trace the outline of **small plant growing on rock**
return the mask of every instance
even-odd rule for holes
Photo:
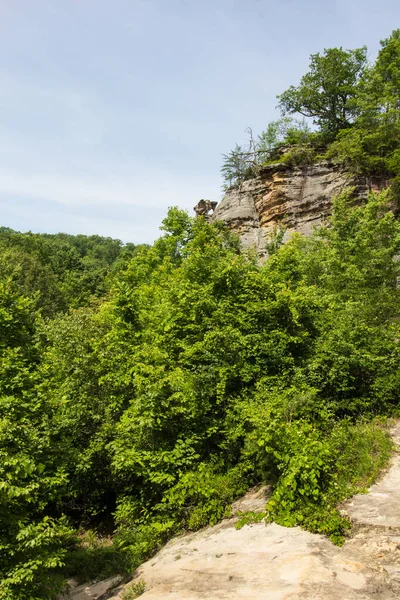
[[[139,597],[145,592],[146,588],[146,584],[144,580],[140,579],[127,587],[123,591],[121,596],[122,600],[133,600]]]
[[[267,516],[267,512],[255,512],[251,511],[245,512],[240,512],[239,510],[238,515],[239,519],[235,526],[236,529],[241,529],[244,525],[248,525],[256,523],[259,523],[264,520]]]

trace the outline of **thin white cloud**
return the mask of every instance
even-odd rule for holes
[[[69,176],[64,174],[55,175],[49,174],[29,174],[0,170],[0,196],[14,196],[49,201],[68,206],[109,206],[113,204],[155,208],[176,205],[190,207],[192,203],[197,201],[202,195],[193,182],[174,178],[161,171],[153,170],[147,179],[136,181],[130,178],[119,178],[115,180],[105,179],[97,182]],[[218,181],[209,183],[203,187],[217,191],[218,187]]]

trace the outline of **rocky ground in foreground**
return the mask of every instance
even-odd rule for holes
[[[380,482],[371,487],[369,494],[355,496],[343,507],[353,523],[352,536],[340,549],[325,538],[296,528],[286,528],[273,524],[258,523],[235,530],[235,518],[226,520],[216,526],[171,540],[159,553],[140,567],[135,575],[135,581],[144,580],[147,589],[140,597],[144,600],[242,600],[362,600],[366,599],[387,600],[400,598],[400,454],[396,454],[389,469]],[[81,586],[72,591],[68,599],[73,600],[105,599],[120,600],[122,588],[115,579],[89,586]],[[264,488],[249,493],[233,507],[237,511],[263,511],[268,490]],[[400,445],[400,423],[392,431],[395,444]]]

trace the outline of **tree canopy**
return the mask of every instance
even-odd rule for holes
[[[310,69],[301,79],[300,83],[297,87],[291,86],[278,97],[279,105],[284,113],[299,113],[306,117],[311,117],[314,123],[328,136],[334,136],[342,129],[349,128],[357,113],[357,106],[354,101],[357,94],[357,85],[362,78],[367,64],[367,47],[351,50],[344,50],[340,48],[325,49],[323,54],[318,53],[310,56]]]

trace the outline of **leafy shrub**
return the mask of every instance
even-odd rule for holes
[[[315,160],[316,152],[311,146],[307,145],[296,145],[286,153],[282,155],[280,161],[285,163],[293,167],[303,167],[311,165]]]
[[[284,458],[279,465],[280,475],[278,483],[267,506],[269,519],[286,526],[300,525],[311,531],[329,535],[334,543],[342,543],[344,534],[349,527],[348,521],[339,512],[336,507],[343,499],[366,489],[375,479],[390,458],[392,445],[388,432],[378,424],[370,423],[352,424],[346,420],[335,424],[329,434],[326,430],[322,435],[300,423],[289,427],[288,443],[283,442],[279,448],[279,455]]]
[[[196,530],[207,525],[214,525],[222,518],[230,515],[230,504],[247,490],[251,481],[249,474],[252,468],[248,465],[241,464],[231,469],[226,474],[220,473],[211,466],[202,463],[196,470],[185,474],[176,485],[169,490],[164,496],[162,503],[159,508],[160,512],[166,511],[167,514],[173,514],[179,526],[192,530]]]
[[[128,555],[122,551],[114,544],[110,538],[102,538],[92,530],[87,530],[82,534],[75,537],[74,543],[65,555],[65,564],[61,572],[67,577],[76,579],[80,583],[95,580],[105,579],[118,573],[123,574],[128,574],[131,570],[131,564]]]
[[[237,515],[239,519],[235,525],[235,529],[241,529],[243,526],[251,524],[258,523],[264,520],[267,516],[267,512],[253,512],[255,511],[242,512],[238,511]]]

